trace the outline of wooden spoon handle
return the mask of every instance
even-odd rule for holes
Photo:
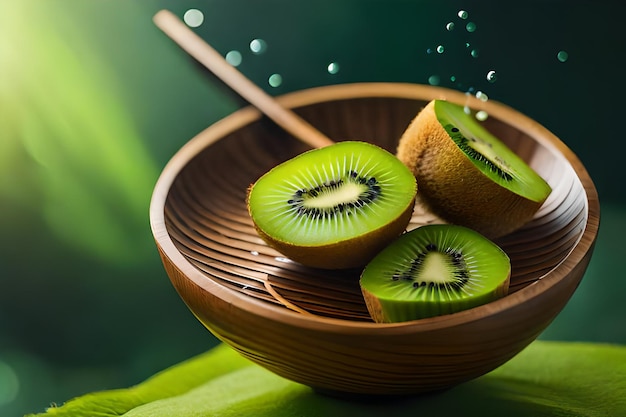
[[[319,148],[333,144],[332,140],[311,125],[292,111],[282,106],[272,97],[266,93],[225,60],[218,52],[194,32],[169,10],[161,10],[154,16],[153,20],[156,25],[185,51],[213,73],[230,87],[281,127],[301,141],[315,148]]]

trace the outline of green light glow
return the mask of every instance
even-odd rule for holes
[[[158,172],[156,165],[145,147],[119,91],[119,86],[107,70],[107,62],[93,50],[81,34],[80,19],[72,19],[71,10],[44,2],[32,3],[19,1],[0,3],[0,70],[3,80],[0,90],[0,200],[29,207],[30,211],[37,213],[60,239],[95,256],[111,261],[129,261],[137,251],[139,239],[136,232],[145,227],[150,193]]]

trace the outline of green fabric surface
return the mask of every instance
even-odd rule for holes
[[[317,393],[310,388],[284,379],[248,361],[224,345],[165,370],[134,387],[88,394],[69,401],[62,406],[49,408],[45,413],[29,415],[32,417],[110,417],[114,416],[137,417],[216,417],[245,416],[276,417],[297,416],[301,417],[354,415],[367,417],[388,415],[401,416],[548,416],[626,416],[626,347],[602,344],[536,341],[512,360],[488,374],[474,380],[437,394],[359,402],[335,398]]]

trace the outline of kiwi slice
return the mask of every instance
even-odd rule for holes
[[[506,253],[491,241],[472,229],[457,225],[443,224],[433,224],[417,228],[401,236],[378,254],[365,268],[360,279],[360,285],[370,316],[377,322],[400,322],[453,313],[478,306],[500,298],[508,292],[511,268],[509,258]]]
[[[496,238],[514,231],[530,220],[551,192],[551,188],[531,167],[500,140],[484,128],[473,114],[468,114],[462,106],[443,100],[433,100],[416,116],[400,139],[397,151],[398,158],[409,167],[416,177],[420,188],[420,196],[433,212],[449,222],[473,228],[489,238]]]
[[[361,267],[392,240],[404,231],[412,215],[417,187],[414,175],[391,153],[370,143],[355,141],[346,141],[303,153],[273,168],[259,179],[249,188],[247,199],[248,210],[259,235],[268,244],[292,260],[308,266],[331,269]]]

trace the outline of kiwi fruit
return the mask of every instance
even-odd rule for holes
[[[390,152],[370,143],[358,141],[346,141],[305,152],[273,168],[248,188],[247,207],[258,234],[270,246],[292,260],[311,267],[330,269],[340,269],[362,267],[384,247],[404,231],[412,215],[417,187],[414,175]]]
[[[506,295],[508,291],[511,269],[510,261],[506,253],[493,242],[474,230],[462,226],[447,224],[432,224],[419,227],[402,235],[383,250],[366,265],[360,279],[360,285],[369,313],[375,322],[382,323],[407,321],[454,313],[493,301]]]
[[[400,138],[396,156],[416,175],[421,200],[429,209],[447,222],[470,227],[491,239],[503,236],[519,228],[530,220],[550,194],[551,188],[531,167],[500,140],[488,131],[471,113],[466,112],[464,107],[444,100],[433,100],[418,113]]]

